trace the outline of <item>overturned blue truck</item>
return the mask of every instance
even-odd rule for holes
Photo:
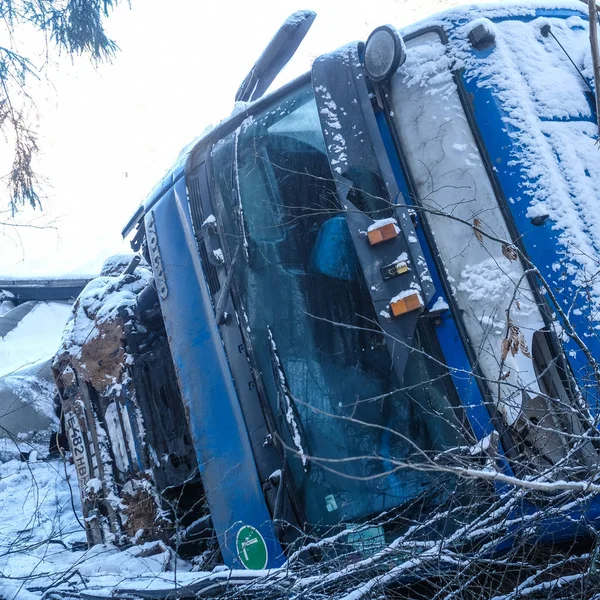
[[[317,58],[308,74],[263,97],[310,27],[315,14],[299,12],[284,24],[239,89],[233,114],[191,144],[123,229],[137,255],[114,260],[79,296],[54,365],[66,437],[77,470],[89,543],[126,543],[160,539],[196,556],[204,568],[221,563],[236,569],[263,570],[282,566],[288,557],[320,537],[354,529],[344,540],[361,553],[390,544],[413,520],[424,519],[445,502],[482,507],[506,485],[520,480],[541,492],[523,513],[558,501],[552,489],[592,489],[599,462],[600,318],[600,180],[594,43],[590,44],[588,9],[582,2],[562,0],[457,8],[400,31],[391,26],[378,27],[365,42],[356,42]],[[576,539],[600,518],[600,499],[587,495],[568,515],[536,534],[550,545]],[[465,480],[480,480],[464,492]]]

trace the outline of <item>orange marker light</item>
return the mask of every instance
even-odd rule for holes
[[[394,223],[388,223],[376,228],[369,229],[368,234],[368,239],[371,246],[373,246],[388,240],[395,238],[398,234],[397,229],[397,225]]]
[[[424,306],[419,293],[415,292],[402,297],[395,297],[390,303],[390,309],[394,318],[421,308]]]

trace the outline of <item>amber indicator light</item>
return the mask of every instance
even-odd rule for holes
[[[368,231],[368,239],[371,246],[373,246],[383,242],[394,238],[398,235],[395,223],[389,223],[378,228]]]
[[[412,311],[422,308],[423,306],[421,299],[418,293],[416,292],[403,298],[390,303],[390,308],[393,316],[397,317]]]

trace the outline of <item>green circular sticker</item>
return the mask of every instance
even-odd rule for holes
[[[236,539],[236,546],[239,558],[246,569],[255,570],[265,569],[268,559],[268,553],[266,544],[262,536],[258,530],[251,526],[245,525],[238,531]]]

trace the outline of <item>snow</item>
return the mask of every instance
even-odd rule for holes
[[[434,231],[444,232],[434,237],[446,271],[457,284],[452,292],[463,311],[463,320],[473,347],[477,353],[481,369],[490,380],[497,381],[503,373],[509,373],[499,386],[498,408],[503,413],[508,424],[513,424],[520,414],[520,392],[516,395],[515,390],[527,389],[533,397],[540,393],[532,359],[524,353],[502,357],[503,338],[510,324],[523,335],[525,347],[532,348],[531,341],[534,332],[545,327],[519,260],[512,259],[511,248],[497,241],[511,238],[463,111],[451,71],[453,60],[435,33],[428,33],[407,43],[407,60],[391,80],[392,98],[400,133],[414,181],[426,210],[424,215]],[[493,331],[483,325],[490,317],[502,325]],[[468,169],[455,168],[464,160],[465,152],[469,157]]]
[[[539,31],[543,25],[550,25],[552,33],[565,48],[589,82],[593,82],[587,25],[579,16],[567,19],[539,18],[530,23],[507,21],[492,25],[496,34],[496,49],[489,57],[475,61],[465,56],[461,57],[471,72],[483,81],[482,85],[491,86],[499,90],[498,97],[503,109],[507,114],[505,121],[518,151],[517,159],[525,168],[526,178],[521,182],[530,217],[549,215],[554,230],[558,231],[557,263],[552,267],[559,273],[552,283],[560,288],[561,273],[566,272],[571,279],[572,290],[582,288],[589,292],[585,305],[596,321],[600,304],[600,282],[595,275],[600,257],[600,212],[596,209],[600,190],[600,174],[597,169],[598,149],[595,141],[596,127],[593,122],[583,120],[591,115],[591,109],[584,95],[587,86],[551,36],[544,38]],[[528,48],[527,52],[517,49]]]
[[[492,446],[493,442],[497,445],[499,436],[497,432],[493,431],[482,439],[469,449],[469,453],[473,456],[476,456],[484,453],[490,450],[490,448],[493,452],[497,452],[497,448]]]
[[[117,275],[98,277],[90,282],[83,290],[74,306],[62,338],[61,348],[75,356],[79,354],[84,343],[100,335],[98,325],[114,319],[121,309],[132,310],[137,300],[137,296],[152,279],[152,274],[147,266],[139,265],[132,275]]]
[[[100,544],[87,549],[85,532],[77,515],[81,513],[80,497],[74,465],[48,459],[25,462],[15,459],[0,463],[0,512],[3,518],[0,522],[0,597],[4,600],[41,600],[46,590],[53,589],[59,598],[68,592],[84,591],[91,595],[113,594],[115,590],[157,590],[196,585],[207,580],[276,576],[275,571],[232,571],[222,566],[216,568],[211,572],[197,572],[189,562],[175,557],[174,553],[160,542],[150,542],[121,550],[110,544]],[[98,489],[101,482],[91,479],[88,488]]]
[[[2,316],[14,308],[14,295],[11,293],[4,290],[0,289],[0,317]]]
[[[212,214],[210,214],[204,221],[202,224],[202,228],[203,227],[209,224],[216,224],[216,219],[214,215]]]
[[[4,301],[0,301],[0,316],[2,316],[14,308],[14,305],[12,301],[8,300],[2,300]]]
[[[375,220],[368,228],[367,231],[370,232],[391,224],[393,224],[395,228],[397,234],[399,234],[400,230],[398,226],[396,218],[386,218],[384,219]]]
[[[334,169],[339,175],[344,171],[340,164],[347,166],[347,143],[344,137],[338,130],[342,128],[338,115],[338,111],[344,113],[344,107],[338,108],[327,88],[323,85],[319,85],[314,88],[315,94],[320,95],[323,100],[324,108],[321,109],[321,113],[327,118],[326,126],[324,132],[326,141],[332,140],[334,143],[328,143],[328,150],[336,156],[331,158],[331,164],[335,165]],[[331,129],[336,130],[331,133]]]
[[[442,311],[447,310],[450,308],[449,307],[445,300],[440,296],[429,310],[432,312]]]
[[[39,303],[32,310],[17,326],[3,338],[0,338],[0,377],[5,376],[23,367],[52,357],[58,349],[63,330],[71,312],[71,308],[68,304],[54,303]]]
[[[7,600],[40,600],[45,589],[56,586],[66,591],[76,584],[89,589],[113,589],[127,577],[138,579],[146,576],[145,587],[155,585],[149,580],[165,569],[173,570],[173,554],[163,546],[150,544],[139,545],[122,551],[106,543],[87,550],[85,533],[73,511],[73,507],[81,514],[77,479],[73,465],[65,465],[59,460],[22,462],[16,459],[0,464],[0,511],[3,517],[0,523],[0,595]],[[191,564],[179,560],[177,567],[182,580],[199,579],[199,573],[190,573]],[[157,579],[163,583],[175,575],[171,572]],[[72,580],[71,584],[59,585],[62,579]]]
[[[87,482],[86,487],[86,492],[91,493],[98,493],[102,488],[102,482],[97,478],[92,478]]]
[[[215,258],[217,261],[222,262],[224,261],[224,256],[223,252],[221,248],[219,248],[212,251]]]
[[[47,366],[48,360],[32,365],[31,372],[27,367],[19,369],[15,372],[6,376],[0,380],[9,390],[27,406],[34,408],[40,415],[46,417],[56,428],[58,425],[53,401],[56,391],[54,382],[44,378],[42,374],[38,374],[38,368]],[[2,406],[2,409],[7,411],[0,418],[3,427],[7,427],[7,415],[15,417],[21,409],[14,400],[8,407]],[[24,427],[28,425],[34,430],[34,422],[23,422]],[[23,435],[28,432],[23,431],[11,431],[11,433]],[[24,412],[23,419],[30,419]]]
[[[421,296],[418,290],[414,289],[407,289],[409,290],[404,290],[395,296],[390,300],[390,304],[393,304],[408,297],[412,296],[416,294],[418,298],[421,305],[423,305],[423,301]]]
[[[276,481],[281,478],[282,474],[282,473],[281,469],[277,469],[272,473],[271,474],[268,479]]]

